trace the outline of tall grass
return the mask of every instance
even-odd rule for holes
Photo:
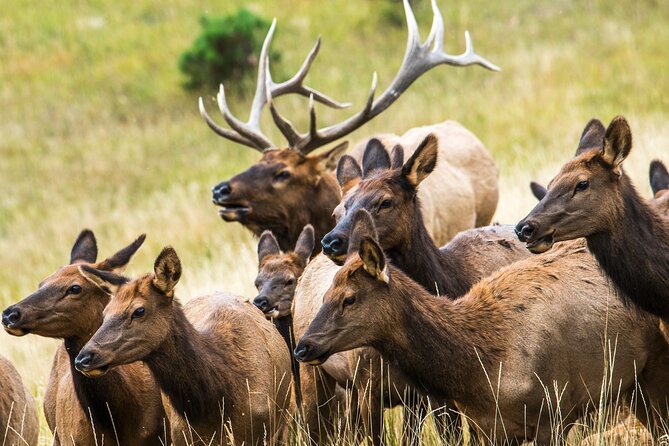
[[[85,227],[95,230],[104,257],[145,231],[148,240],[127,272],[147,272],[162,245],[172,244],[180,254],[185,270],[178,292],[182,299],[219,288],[251,296],[255,270],[254,239],[237,224],[223,224],[210,202],[210,187],[256,161],[257,154],[214,136],[197,115],[196,95],[211,96],[216,92],[184,93],[176,59],[198,34],[198,16],[230,13],[243,4],[266,17],[278,16],[279,27],[273,44],[283,52],[282,60],[272,68],[278,80],[293,73],[319,33],[324,44],[308,83],[340,100],[352,100],[354,109],[361,107],[375,69],[384,88],[401,62],[406,31],[388,18],[388,8],[402,8],[400,3],[387,0],[331,0],[325,3],[293,0],[253,1],[233,0],[160,2],[145,0],[121,0],[113,2],[63,0],[48,8],[34,0],[0,1],[0,160],[0,307],[17,301],[34,290],[41,279],[67,261],[69,250],[78,232]],[[483,140],[501,168],[501,198],[496,219],[503,222],[516,222],[534,203],[526,184],[532,179],[546,182],[573,150],[583,125],[594,115],[607,120],[620,113],[631,119],[636,145],[627,166],[639,187],[648,193],[646,168],[653,157],[667,157],[669,92],[669,3],[653,1],[569,1],[565,0],[497,2],[439,0],[446,23],[445,47],[455,54],[464,47],[463,30],[470,29],[478,52],[504,68],[499,74],[477,68],[440,67],[424,76],[387,112],[351,136],[351,140],[380,131],[403,132],[411,127],[451,119],[462,122]],[[42,399],[56,342],[31,336],[16,339],[1,333],[0,353],[12,358],[37,398]],[[279,101],[280,109],[302,128],[307,124],[306,101],[287,97]],[[250,103],[248,84],[228,85],[232,110],[244,115]],[[415,9],[424,37],[432,19],[428,0],[416,0]],[[351,113],[318,108],[321,123],[337,122]],[[266,118],[263,128],[277,141],[279,134]]]

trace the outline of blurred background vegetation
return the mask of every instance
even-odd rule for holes
[[[391,81],[406,48],[402,3],[390,0],[330,0],[326,2],[298,1],[186,0],[159,2],[149,0],[89,1],[62,0],[48,8],[34,0],[0,1],[0,189],[0,304],[3,308],[35,290],[39,281],[68,260],[72,242],[84,226],[97,234],[101,257],[109,254],[145,231],[149,239],[127,271],[132,275],[147,272],[162,245],[174,245],[186,269],[178,293],[184,299],[219,288],[252,296],[255,271],[255,241],[241,226],[222,222],[210,200],[210,187],[251,165],[260,155],[215,136],[197,114],[197,97],[203,95],[213,115],[216,88],[205,86],[193,91],[181,88],[188,80],[179,70],[179,58],[200,34],[200,18],[233,14],[242,6],[269,21],[276,16],[279,22],[273,46],[282,56],[272,64],[275,80],[284,79],[295,71],[319,34],[324,38],[321,52],[312,69],[307,83],[343,101],[353,101],[353,111],[318,110],[321,124],[338,122],[361,107],[374,71],[378,71],[381,90]],[[654,156],[669,160],[669,3],[663,1],[523,0],[505,2],[438,0],[446,25],[445,48],[453,54],[464,49],[464,30],[470,29],[477,52],[503,68],[498,74],[479,68],[439,67],[418,80],[393,107],[350,137],[354,140],[378,132],[402,133],[412,127],[454,118],[470,129],[484,142],[500,166],[502,187],[497,219],[508,224],[523,216],[534,203],[527,185],[532,178],[546,183],[573,151],[584,124],[594,115],[608,122],[614,115],[625,114],[633,126],[636,147],[627,165],[640,189],[648,196],[647,166]],[[30,336],[19,339],[0,333],[0,352],[15,361],[36,396],[42,398],[56,342]],[[232,79],[226,85],[232,111],[244,117],[250,105],[255,74],[249,80]],[[280,98],[281,110],[303,129],[308,120],[306,99]],[[432,14],[428,0],[412,2],[424,37],[429,30]],[[281,137],[267,118],[263,129],[277,141]]]

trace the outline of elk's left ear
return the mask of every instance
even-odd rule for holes
[[[319,167],[323,170],[334,170],[337,166],[339,159],[343,154],[347,148],[349,143],[348,141],[344,141],[344,142],[325,152],[316,156],[318,163]]]
[[[342,190],[342,194],[346,194],[351,188],[358,184],[362,177],[362,171],[357,161],[349,155],[343,155],[339,160],[336,172],[336,176],[339,184]]]
[[[632,146],[632,137],[630,128],[625,118],[620,115],[612,120],[607,129],[604,139],[604,146],[601,155],[603,160],[610,165],[615,174],[621,175],[621,164],[630,153]]]
[[[378,138],[373,138],[368,141],[365,149],[362,162],[363,178],[369,177],[374,171],[381,170],[386,170],[390,168],[391,164],[391,159],[383,143]]]
[[[276,255],[280,254],[280,248],[277,240],[273,234],[270,230],[265,230],[262,234],[259,240],[258,247],[258,261],[260,265],[264,258],[271,255]]]
[[[314,230],[312,225],[308,224],[303,229],[297,241],[294,251],[300,258],[305,266],[308,263],[314,248],[315,243],[315,239]]]
[[[97,264],[96,268],[100,270],[112,271],[116,273],[121,273],[126,267],[132,257],[142,245],[146,238],[146,234],[141,234],[136,240],[110,257]]]
[[[402,174],[411,185],[415,188],[433,171],[436,166],[438,153],[438,140],[433,134],[429,134],[421,143],[413,154],[402,168]]]
[[[84,229],[79,235],[75,241],[71,251],[70,264],[79,263],[93,263],[96,261],[98,252],[96,239],[92,231],[88,229]]]
[[[173,297],[173,291],[180,278],[182,271],[181,264],[176,252],[171,246],[166,246],[161,252],[157,258],[154,265],[154,272],[153,285],[169,297]]]
[[[119,275],[108,271],[102,271],[85,264],[78,266],[79,271],[85,279],[91,282],[99,287],[108,294],[115,294],[120,286],[128,282],[128,278]]]
[[[380,247],[376,241],[369,237],[363,237],[360,243],[359,254],[362,261],[364,270],[373,277],[385,283],[389,283],[389,278],[386,261],[383,253]]]
[[[547,188],[538,183],[534,181],[530,182],[530,188],[533,194],[538,200],[542,200],[546,194],[547,192]]]
[[[661,161],[656,159],[651,162],[649,172],[650,182],[652,190],[654,195],[663,190],[669,189],[669,173],[666,167]]]
[[[404,150],[401,145],[397,144],[393,148],[390,155],[391,161],[391,169],[401,168],[404,163]]]
[[[588,150],[596,148],[601,148],[602,146],[606,130],[603,124],[599,119],[593,118],[586,125],[581,136],[575,155],[577,156]]]

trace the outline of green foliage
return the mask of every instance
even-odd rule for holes
[[[206,87],[216,88],[221,82],[228,80],[241,80],[247,72],[253,72],[257,65],[259,55],[265,35],[270,25],[268,21],[244,8],[240,8],[235,14],[219,17],[202,16],[200,20],[202,32],[196,39],[191,48],[182,54],[179,60],[179,68],[188,78],[183,84],[184,88],[190,90]],[[270,56],[272,60],[278,59],[278,53],[271,51]]]

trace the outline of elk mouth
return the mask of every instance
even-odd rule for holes
[[[9,326],[4,325],[4,328],[7,333],[13,336],[21,337],[26,335],[30,333],[30,329],[17,327]]]
[[[93,369],[88,370],[84,370],[78,369],[80,373],[81,373],[87,377],[91,378],[95,378],[100,377],[106,374],[109,370],[109,366],[107,365],[108,366],[104,366]]]
[[[214,204],[215,204],[221,208],[218,212],[222,219],[228,222],[242,221],[247,217],[251,210],[250,207],[240,203],[230,203],[222,201],[218,201],[214,200]]]
[[[526,247],[531,253],[536,254],[540,254],[545,252],[551,249],[554,243],[554,232],[550,232],[550,233],[541,237],[535,238],[534,240],[526,242]]]

